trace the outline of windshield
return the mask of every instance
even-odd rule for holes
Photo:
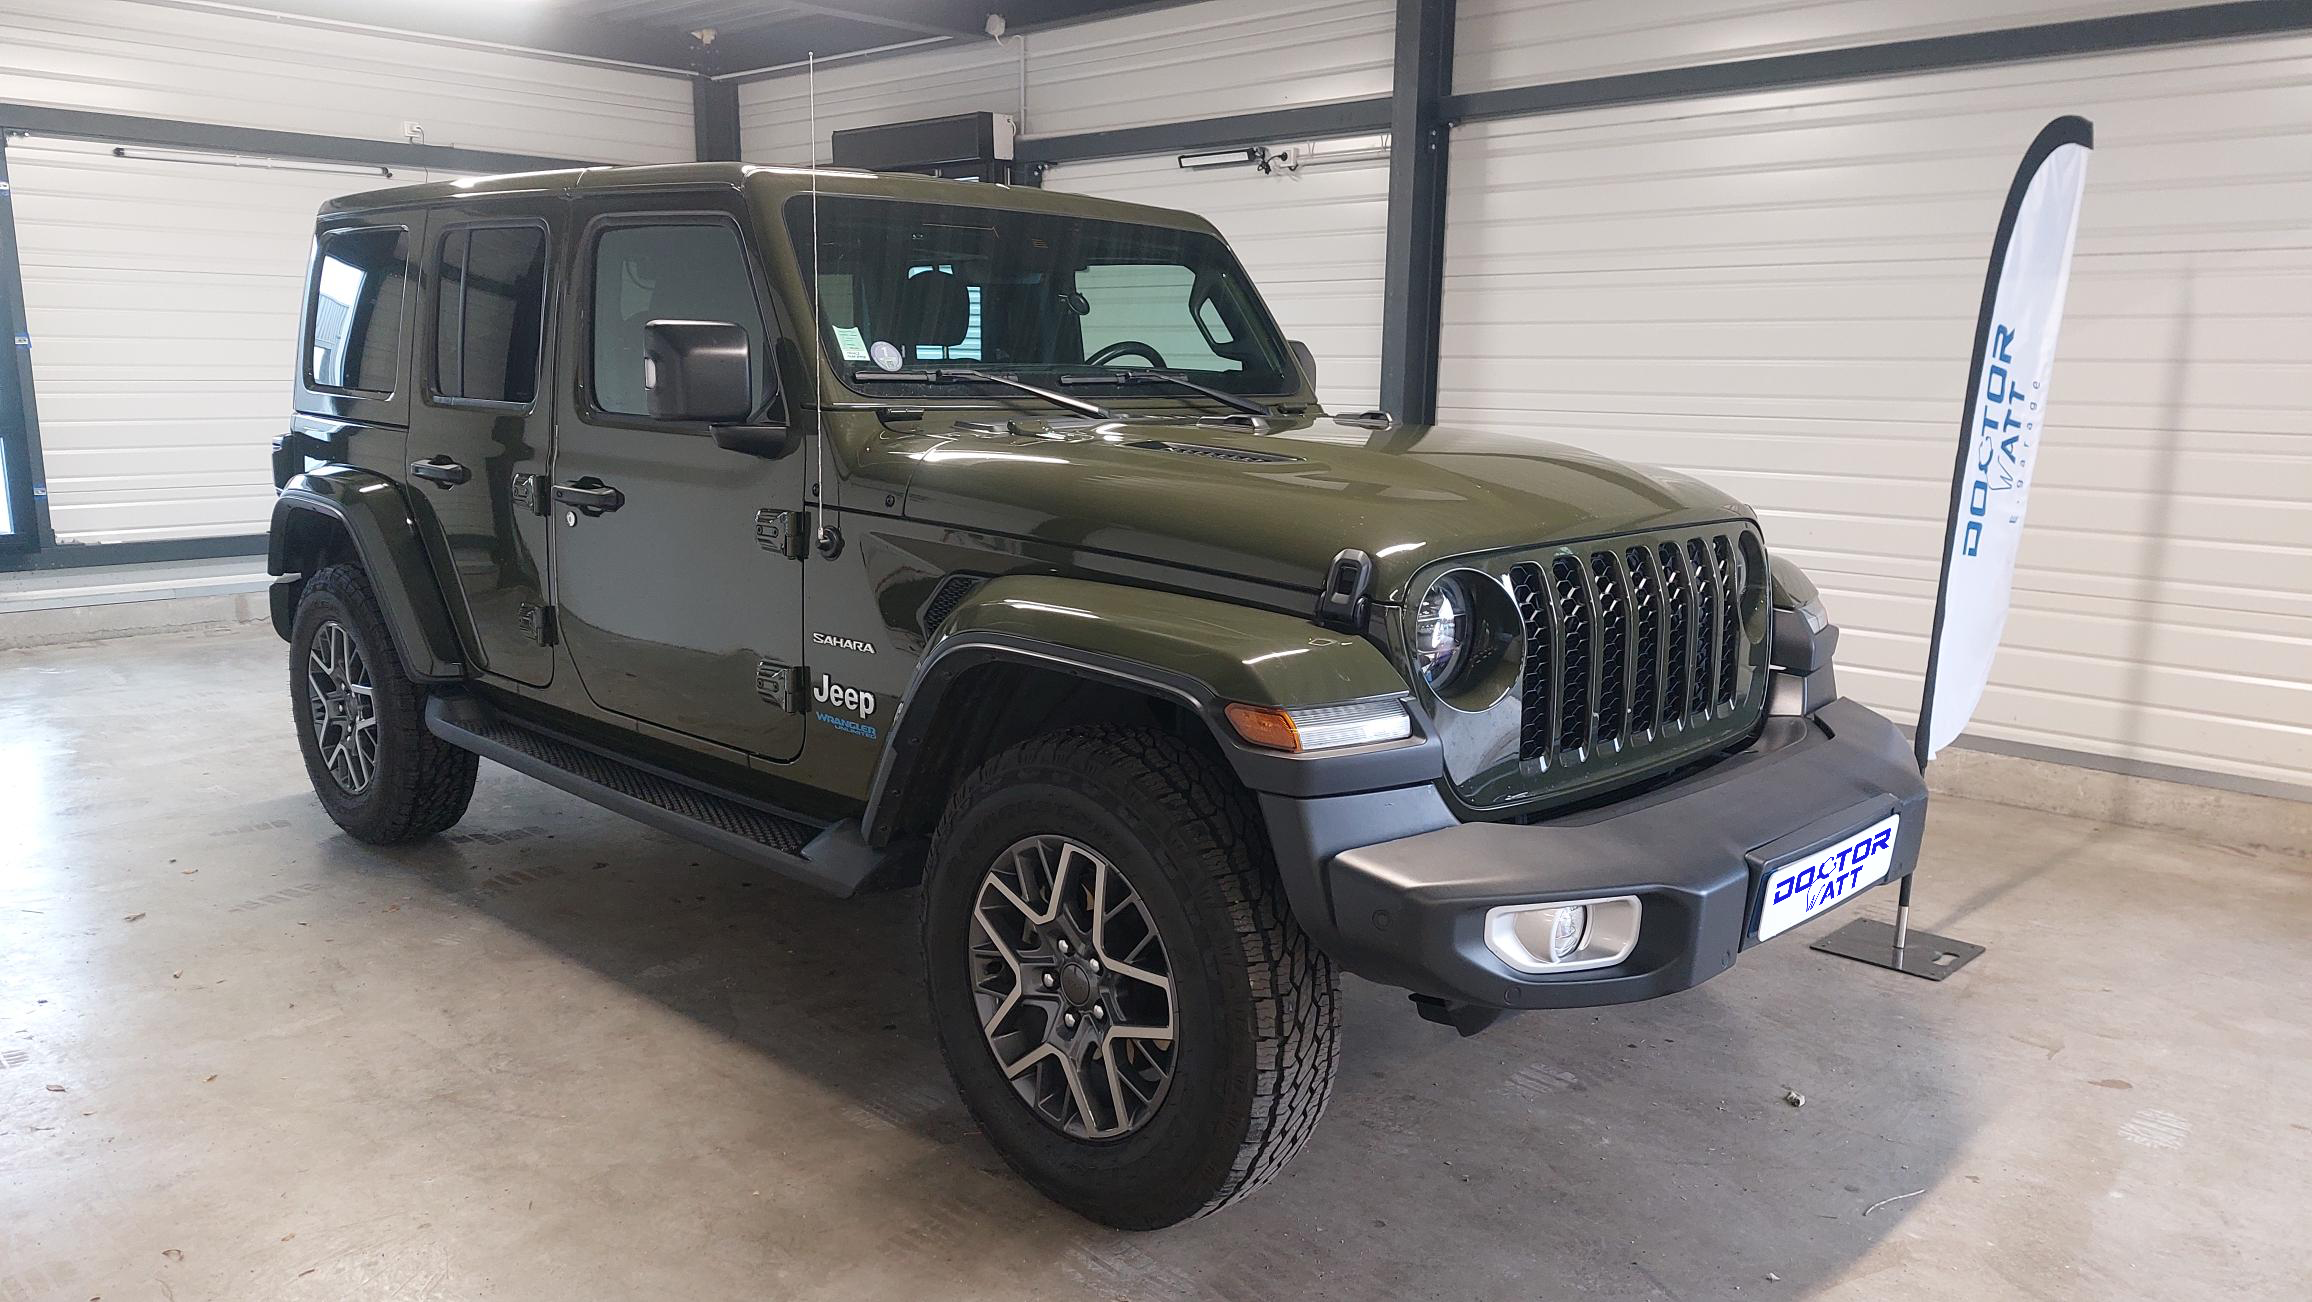
[[[1235,394],[1280,394],[1297,386],[1285,346],[1231,253],[1219,239],[1201,232],[991,208],[838,196],[818,197],[817,275],[828,350],[839,370],[879,394],[909,387],[905,379],[877,382],[880,374],[949,366],[988,372],[1066,371],[1074,384],[1101,373],[1162,368]],[[785,208],[791,237],[809,267],[813,222],[811,198],[797,195]]]

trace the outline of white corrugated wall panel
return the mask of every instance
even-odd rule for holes
[[[380,176],[113,158],[108,147],[32,138],[9,144],[50,514],[63,541],[104,542],[262,533],[270,506],[269,442],[287,427],[299,301],[315,211],[335,195],[444,175],[400,168],[391,182]],[[0,99],[169,120],[396,141],[416,122],[429,144],[612,162],[677,162],[694,156],[689,79],[219,11],[111,0],[0,0]]]
[[[1393,31],[1392,0],[1284,0],[1256,6],[1224,0],[1206,2],[1079,24],[1026,36],[1026,135],[1055,135],[1153,124],[1384,95],[1390,90]],[[805,75],[798,70],[740,85],[742,154],[751,161],[785,164],[825,161],[832,130],[981,111],[1022,114],[1020,46],[991,42],[823,65],[817,72],[818,150],[810,149],[811,109]]]
[[[1455,56],[1455,90],[1465,92],[1672,68],[2187,7],[2218,0],[1814,0],[1810,3],[1762,3],[1758,0],[1682,0],[1675,8],[1616,0],[1459,0]]]
[[[1840,686],[1899,719],[1914,718],[1973,325],[1998,207],[2025,143],[2050,116],[2077,110],[2098,124],[2068,310],[2006,640],[1972,732],[1988,736],[2287,784],[2312,786],[2312,244],[2312,38],[2231,43],[1473,125],[1456,133],[1449,220],[1442,385],[1443,418],[1546,436],[1701,474],[1758,506],[1773,546],[1815,573],[1841,626]]]
[[[173,120],[399,141],[410,123],[421,125],[428,144],[617,163],[687,161],[695,156],[689,78],[230,13],[115,0],[0,0],[0,100]]]
[[[1385,137],[1328,141],[1302,148],[1306,164],[1298,171],[1264,175],[1249,167],[1188,172],[1170,156],[1056,166],[1046,177],[1047,188],[1193,211],[1208,218],[1222,231],[1288,336],[1308,343],[1318,360],[1319,396],[1335,412],[1378,406],[1382,287],[1386,230],[1387,160],[1369,156]],[[1357,161],[1325,162],[1327,154],[1368,154]]]
[[[112,157],[109,146],[31,138],[8,146],[51,518],[60,541],[87,543],[255,534],[264,532],[274,497],[268,457],[271,441],[288,428],[300,302],[315,210],[330,196],[388,183],[351,174],[213,166]],[[441,174],[405,173],[398,180],[441,179]]]

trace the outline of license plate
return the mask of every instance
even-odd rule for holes
[[[1845,902],[1884,878],[1894,861],[1899,814],[1889,817],[1810,855],[1776,869],[1766,878],[1757,934],[1761,942]]]

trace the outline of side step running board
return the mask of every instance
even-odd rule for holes
[[[859,892],[899,855],[867,846],[854,819],[820,827],[761,807],[747,801],[601,752],[584,744],[509,720],[473,697],[434,697],[427,702],[426,721],[429,731],[443,740],[613,811],[845,898]]]

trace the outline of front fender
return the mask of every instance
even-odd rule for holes
[[[1248,746],[1239,740],[1221,712],[1229,702],[1277,706],[1316,705],[1407,694],[1404,679],[1375,644],[1295,616],[1220,601],[1090,580],[1041,576],[1005,576],[988,581],[945,620],[916,670],[877,773],[865,822],[873,833],[888,833],[950,689],[968,669],[994,661],[1010,661],[1110,683],[1175,702],[1203,721],[1241,781],[1252,790],[1306,797],[1434,782],[1441,772],[1440,749],[1426,718],[1408,697],[1417,735],[1406,743],[1294,756]]]
[[[417,681],[454,681],[466,676],[465,660],[439,586],[400,486],[374,472],[337,464],[291,477],[276,501],[269,533],[268,572],[275,575],[308,573],[317,553],[312,525],[324,520],[341,530],[368,577],[405,670]]]
[[[1012,575],[990,581],[967,598],[944,623],[924,656],[925,669],[966,646],[996,642],[1031,643],[1085,657],[1107,658],[1141,668],[1157,678],[1177,683],[1202,705],[1209,700],[1276,706],[1316,705],[1406,693],[1405,679],[1374,644],[1358,636],[1326,629],[1305,618],[1211,599],[1084,579]]]

